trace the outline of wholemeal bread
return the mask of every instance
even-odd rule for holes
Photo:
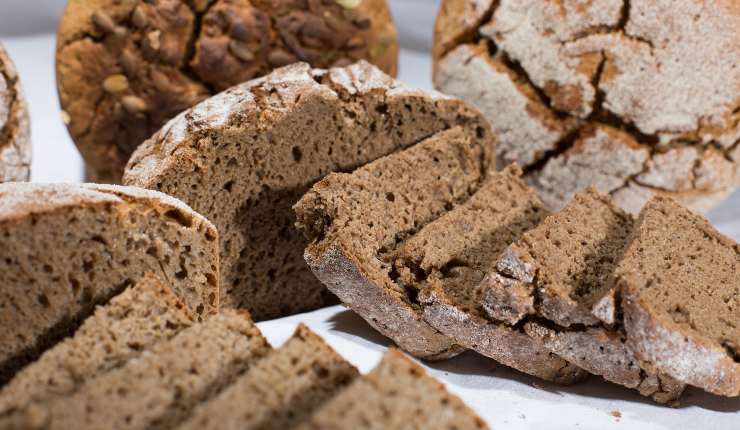
[[[597,0],[593,1],[443,0],[436,20],[434,50],[434,87],[479,107],[490,123],[499,140],[496,153],[501,164],[517,161],[550,209],[561,209],[577,192],[590,185],[613,196],[618,205],[634,213],[654,194],[671,196],[697,210],[707,210],[718,203],[740,183],[740,101],[736,90],[740,82],[736,58],[740,55],[740,11],[734,1],[674,0]]]
[[[120,1],[116,0],[73,0],[68,2],[60,23],[57,37],[56,68],[60,101],[70,133],[86,161],[93,182],[119,182],[125,165],[132,152],[173,116],[210,96],[231,86],[269,73],[273,68],[304,60],[316,67],[343,65],[365,58],[392,75],[396,73],[398,57],[397,37],[386,0],[292,1],[284,2],[240,0],[217,1],[189,0]]]
[[[272,352],[253,366],[230,386],[214,398],[198,407],[191,418],[178,428],[184,430],[231,429],[278,430],[291,428],[307,418],[315,410],[358,377],[358,371],[334,351],[318,336],[300,324],[293,336],[280,348]]]
[[[152,429],[171,428],[188,417],[195,406],[215,395],[252,364],[266,355],[270,348],[246,312],[227,310],[201,323],[187,328],[168,341],[162,342],[120,367],[86,381],[71,395],[54,397],[32,405],[7,417],[0,418],[0,428],[53,429],[97,429],[103,426],[109,429]]]
[[[714,229],[707,220],[693,213],[667,198],[656,197],[647,204],[637,222],[629,245],[617,270],[618,284],[621,295],[621,305],[628,346],[633,349],[638,357],[678,380],[719,395],[730,396],[740,395],[740,259],[740,246]]]
[[[8,183],[0,185],[0,285],[0,326],[7,328],[0,331],[0,380],[6,380],[22,365],[35,358],[57,340],[73,331],[83,319],[92,313],[95,305],[103,303],[142,278],[145,272],[156,272],[200,319],[214,313],[218,310],[218,235],[212,224],[177,200],[160,193],[127,187],[88,185],[55,185]]]
[[[420,367],[395,349],[391,349],[386,354],[380,364],[367,375],[357,380],[321,408],[305,423],[297,428],[302,430],[359,429],[439,429],[478,430],[489,429],[484,421],[465,405],[461,399],[447,391],[443,385],[431,377]]]
[[[220,231],[222,248],[222,305],[228,307],[246,307],[258,320],[316,308],[327,302],[327,292],[301,259],[307,241],[293,228],[295,218],[290,208],[313,184],[332,171],[348,171],[387,154],[412,145],[436,133],[458,126],[470,131],[484,145],[493,146],[493,138],[484,118],[475,110],[461,102],[436,93],[407,88],[365,61],[347,67],[319,70],[302,63],[279,69],[263,78],[245,83],[226,91],[179,115],[139,148],[130,161],[124,179],[124,183],[162,191],[180,198],[214,222]]]
[[[0,417],[51,397],[72,395],[88,380],[121,366],[159,342],[168,340],[185,328],[193,324],[192,314],[169,288],[162,285],[159,279],[152,275],[147,275],[134,286],[130,287],[104,305],[96,308],[95,313],[84,322],[71,338],[62,341],[46,352],[36,361],[19,372],[0,392]]]
[[[625,343],[626,339],[616,320],[614,300],[614,269],[620,259],[633,225],[633,218],[615,206],[609,198],[590,188],[578,194],[561,212],[550,216],[507,248],[495,265],[495,271],[487,276],[481,284],[481,304],[490,317],[507,324],[523,326],[525,331],[551,351],[580,367],[611,381],[635,389],[659,402],[671,402],[681,394],[684,385],[665,375],[657,374],[651,366],[643,366]]]
[[[25,99],[15,67],[4,48],[0,43],[0,182],[21,181],[26,181],[30,179],[31,147],[29,117]]]

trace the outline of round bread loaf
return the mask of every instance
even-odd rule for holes
[[[135,148],[176,114],[213,94],[236,84],[265,74],[274,68],[298,61],[305,61],[318,67],[349,64],[360,59],[368,59],[390,74],[396,74],[398,51],[396,32],[385,0],[70,0],[59,27],[56,63],[59,95],[69,131],[86,161],[90,178],[97,182],[120,182],[124,166]]]
[[[0,43],[0,182],[19,181],[26,181],[30,179],[31,150],[30,131],[28,112],[22,89],[14,66],[3,46]]]
[[[444,0],[436,22],[434,56],[435,87],[444,92],[458,96],[482,109],[499,139],[497,155],[500,165],[515,161],[524,167],[528,179],[551,209],[561,208],[578,191],[593,184],[599,191],[612,194],[619,206],[636,213],[653,194],[668,195],[696,210],[706,211],[731,192],[739,184],[740,138],[740,8],[737,1],[669,0],[611,0],[554,2],[541,0]]]
[[[482,145],[495,145],[486,119],[475,109],[460,101],[435,92],[407,88],[364,60],[353,65],[327,70],[311,68],[304,62],[275,70],[265,77],[235,86],[180,114],[136,150],[127,167],[123,183],[161,191],[186,201],[215,224],[221,237],[221,302],[224,307],[245,307],[258,320],[312,309],[328,303],[325,289],[304,262],[303,252],[308,242],[294,227],[296,220],[292,207],[312,185],[330,172],[349,171],[385,155],[413,145],[429,137],[457,126],[467,132]]]

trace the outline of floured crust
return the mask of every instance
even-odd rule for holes
[[[31,150],[30,129],[28,110],[22,88],[14,65],[1,43],[0,45],[0,182],[25,181],[30,179]]]
[[[573,194],[591,184],[601,192],[612,194],[622,207],[636,214],[648,198],[655,194],[671,196],[694,210],[707,211],[739,185],[738,150],[740,143],[740,98],[737,94],[740,76],[734,60],[740,53],[740,10],[730,0],[708,3],[696,0],[626,1],[618,0],[547,2],[539,0],[488,2],[446,0],[441,7],[435,37],[435,87],[481,107],[495,132],[503,137],[497,153],[501,165],[515,160],[524,166],[529,182],[539,190],[550,209],[559,210]],[[570,132],[544,131],[541,112],[524,103],[528,86],[535,88],[538,103],[563,124],[574,124]],[[602,143],[583,138],[585,131],[607,128],[622,131],[626,136],[608,135]],[[511,76],[508,80],[500,71],[502,62]],[[510,130],[520,124],[515,134]]]

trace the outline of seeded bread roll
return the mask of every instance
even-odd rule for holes
[[[463,99],[482,109],[499,140],[497,155],[501,165],[516,161],[527,171],[527,178],[551,210],[562,208],[575,193],[590,185],[613,196],[619,206],[635,214],[653,194],[670,196],[694,209],[705,211],[718,203],[740,183],[740,98],[737,91],[740,79],[736,58],[740,55],[740,11],[734,1],[674,0],[613,0],[552,2],[543,0],[443,0],[435,26],[434,77],[435,88]]]
[[[54,396],[67,396],[76,392],[84,382],[125,364],[130,359],[139,355],[161,341],[166,341],[194,323],[192,314],[170,289],[162,285],[156,276],[149,274],[134,286],[128,288],[105,305],[97,307],[94,314],[87,318],[73,336],[59,343],[45,353],[36,361],[19,372],[0,392],[0,417],[7,415]]]
[[[216,397],[198,406],[190,419],[178,429],[206,430],[210,429],[225,430],[229,429],[240,430],[279,430],[292,428],[307,418],[315,410],[347,386],[359,375],[357,370],[340,356],[318,336],[301,324],[291,338],[279,349],[272,351]]]
[[[407,88],[365,61],[347,67],[324,70],[311,69],[307,64],[297,64],[279,69],[264,78],[242,84],[211,98],[174,119],[138,149],[129,162],[124,180],[126,184],[159,190],[180,198],[214,222],[221,234],[223,286],[221,298],[223,307],[245,307],[259,320],[317,308],[331,300],[323,287],[303,261],[302,252],[307,242],[294,227],[295,219],[291,208],[310,186],[332,171],[350,171],[375,159],[413,145],[434,134],[457,127],[472,135],[482,146],[493,148],[494,141],[487,124],[478,111],[457,100],[436,93]]]
[[[655,197],[646,205],[638,220],[629,245],[617,269],[618,285],[621,292],[621,303],[628,346],[633,349],[638,357],[678,380],[716,394],[726,396],[740,395],[740,254],[740,245],[717,232],[706,219],[693,213],[667,198]]]
[[[56,185],[9,183],[0,185],[0,286],[0,326],[5,327],[0,332],[0,380],[7,381],[18,368],[37,357],[58,340],[72,332],[95,308],[142,279],[146,272],[154,272],[166,281],[197,318],[205,318],[218,310],[218,233],[211,223],[178,200],[157,192],[127,187],[80,184]]]
[[[19,78],[12,62],[2,44],[0,44],[0,182],[21,181],[26,181],[30,179],[31,150],[30,129],[28,113],[26,103]]]
[[[267,74],[274,68],[299,61],[306,61],[317,67],[345,65],[361,59],[370,60],[388,73],[396,75],[398,51],[395,29],[385,0],[287,1],[247,0],[70,0],[61,20],[57,40],[56,66],[59,96],[70,133],[87,163],[88,173],[95,182],[120,182],[125,164],[136,147],[177,114],[213,94],[241,82]]]

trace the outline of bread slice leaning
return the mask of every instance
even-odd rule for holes
[[[193,312],[197,318],[205,318],[218,310],[218,234],[211,223],[179,201],[163,194],[137,188],[85,184],[50,185],[44,184],[0,183],[0,284],[4,286],[0,291],[0,363],[0,380],[8,380],[16,370],[36,357],[62,337],[71,333],[95,308],[142,278],[146,272],[155,272]]]

